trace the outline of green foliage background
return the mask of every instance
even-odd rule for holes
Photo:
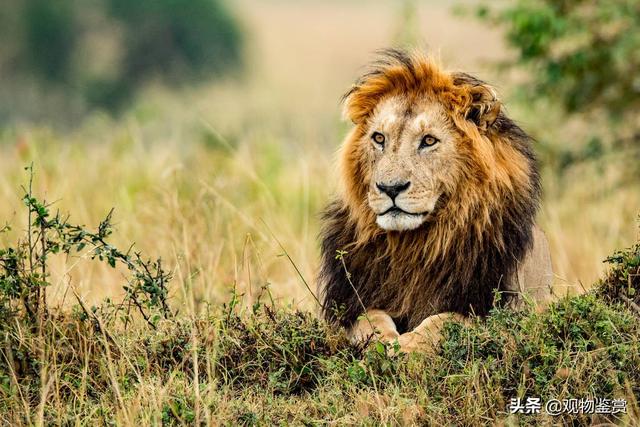
[[[640,56],[640,2],[635,0],[592,1],[578,0],[517,0],[502,8],[495,7],[488,3],[477,8],[477,14],[482,20],[505,28],[507,41],[517,54],[514,60],[502,65],[526,70],[526,80],[520,87],[523,100],[545,106],[550,102],[559,106],[565,114],[582,117],[593,136],[583,142],[580,152],[563,153],[562,167],[580,160],[597,158],[611,150],[626,150],[635,160],[640,160]],[[601,116],[606,117],[606,126],[602,126]],[[640,173],[640,167],[636,166],[635,171]]]

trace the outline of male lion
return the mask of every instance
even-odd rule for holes
[[[345,116],[356,124],[342,145],[340,159],[343,193],[326,209],[321,237],[322,264],[318,282],[325,319],[346,327],[352,341],[363,341],[376,334],[380,339],[391,342],[398,340],[402,350],[408,352],[437,340],[444,320],[453,317],[461,319],[470,314],[486,315],[494,303],[494,290],[502,291],[501,301],[517,305],[527,293],[534,302],[543,303],[549,298],[552,275],[547,241],[535,224],[540,192],[539,175],[530,137],[505,115],[493,89],[469,74],[445,72],[426,56],[390,50],[345,95]]]

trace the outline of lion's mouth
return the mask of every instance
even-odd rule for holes
[[[393,216],[404,215],[419,216],[423,216],[427,214],[428,214],[428,212],[424,212],[416,213],[408,212],[394,205],[382,213],[378,214],[379,216],[383,216],[389,214]]]
[[[428,212],[424,213],[414,213],[408,212],[394,205],[393,206],[377,216],[376,222],[382,229],[390,231],[407,231],[416,229],[422,225],[427,218]]]

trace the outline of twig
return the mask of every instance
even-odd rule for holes
[[[620,295],[621,299],[622,299],[629,304],[630,307],[636,311],[636,313],[640,315],[640,306],[637,304],[631,299],[624,295]]]
[[[34,268],[34,263],[33,256],[35,243],[32,242],[32,216],[33,208],[31,204],[33,177],[34,176],[33,169],[33,161],[28,168],[30,177],[29,176],[28,197],[28,223],[27,227],[28,239],[28,248],[29,270],[32,275]],[[35,312],[30,316],[38,316],[40,296],[39,287],[37,287],[35,291],[35,311],[31,308],[27,307],[27,312]],[[30,300],[27,296],[26,302]],[[31,304],[30,301],[26,306]]]
[[[3,351],[2,354],[7,364],[8,369],[11,375],[11,379],[17,392],[24,407],[27,424],[30,424],[30,416],[29,405],[23,394],[22,389],[18,380],[15,370],[15,363],[13,358],[12,349],[9,342],[9,334],[7,331],[5,334],[5,339],[6,351]]]
[[[303,283],[318,305],[318,307],[322,305],[319,300],[315,294],[311,289],[309,285],[303,276],[301,272],[282,244],[269,227],[267,223],[262,219],[261,220],[266,227],[268,231],[283,251],[285,255],[294,268]]]
[[[374,326],[367,313],[367,309],[362,300],[356,288],[351,279],[351,275],[347,268],[346,263],[344,259],[345,251],[337,251],[336,257],[338,257],[344,269],[347,280],[354,292],[363,310],[363,315],[369,324],[374,334],[369,338],[375,337],[376,330]]]
[[[107,337],[112,344],[118,349],[118,346],[116,342],[113,338],[108,332],[105,328],[103,328],[102,324],[96,315],[88,310],[85,305],[81,298],[72,285],[71,289],[73,293],[81,308],[87,316],[87,317],[93,319],[94,323],[98,328],[103,335]]]

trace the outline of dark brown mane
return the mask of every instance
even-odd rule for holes
[[[539,176],[530,138],[501,111],[486,137],[479,135],[473,112],[477,102],[474,89],[485,84],[467,74],[443,72],[431,61],[421,56],[392,51],[371,72],[361,78],[346,96],[347,114],[357,126],[344,143],[342,172],[345,194],[329,205],[324,214],[321,236],[322,263],[319,280],[324,315],[330,321],[349,327],[365,309],[383,309],[395,319],[400,333],[414,327],[429,315],[450,311],[466,314],[484,315],[493,307],[494,291],[504,290],[515,275],[518,264],[532,245],[532,230],[537,210],[540,191]],[[384,94],[427,90],[450,107],[451,115],[470,148],[466,155],[469,169],[459,190],[442,198],[432,218],[416,230],[407,232],[386,232],[377,228],[363,198],[363,171],[366,167],[359,158],[355,144],[371,111]],[[346,251],[339,260],[338,251]]]

